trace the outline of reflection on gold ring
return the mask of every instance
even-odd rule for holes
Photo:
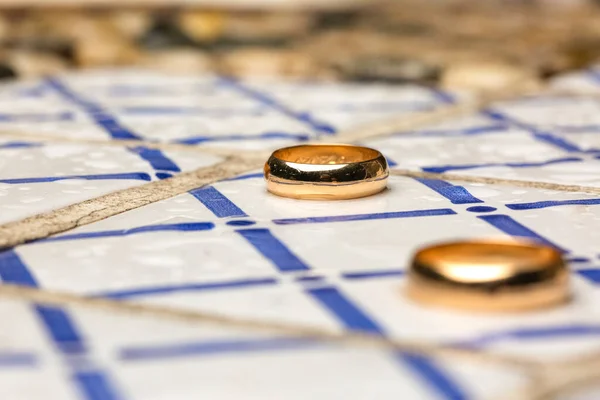
[[[406,292],[409,297],[424,304],[483,311],[515,311],[541,308],[565,302],[569,296],[569,275],[565,264],[559,251],[551,247],[523,240],[509,242],[505,241],[478,240],[450,242],[424,248],[416,252],[413,258],[406,283]]]
[[[368,196],[380,192],[386,188],[389,171],[386,159],[379,151],[365,147],[340,144],[312,144],[283,148],[274,152],[265,164],[264,175],[267,182],[267,188],[271,193],[281,196],[302,199],[336,200],[349,199]]]

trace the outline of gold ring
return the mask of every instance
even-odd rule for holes
[[[554,248],[525,240],[507,242],[500,240],[480,240],[450,242],[424,248],[415,253],[408,275],[406,294],[412,299],[421,303],[446,307],[466,309],[472,311],[501,311],[510,312],[537,309],[552,306],[566,302],[570,296],[568,270],[560,252]]]
[[[294,146],[280,149],[274,152],[265,164],[264,171],[268,191],[279,196],[301,199],[326,200],[336,200],[357,198],[372,195],[381,191],[386,188],[389,171],[386,159],[379,151],[370,148],[343,144],[311,144]]]

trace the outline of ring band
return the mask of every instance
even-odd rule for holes
[[[389,171],[386,159],[379,151],[365,147],[340,144],[312,144],[295,146],[279,149],[272,154],[266,163],[264,169],[264,175],[267,182],[267,190],[275,195],[299,199],[326,200],[336,200],[357,198],[372,195],[386,189]]]
[[[442,243],[421,249],[414,254],[405,288],[408,297],[423,304],[476,311],[497,312],[509,312],[540,309],[565,303],[570,298],[570,287],[568,270],[560,252],[549,246],[529,241],[475,240]]]

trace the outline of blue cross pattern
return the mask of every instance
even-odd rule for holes
[[[294,287],[345,329],[383,336],[390,334],[385,325],[345,289],[345,283],[403,279],[405,268],[371,269],[326,273],[314,268],[277,233],[280,228],[327,225],[342,231],[349,222],[358,223],[404,219],[431,221],[441,218],[468,217],[505,235],[531,239],[560,249],[574,267],[574,273],[592,286],[600,283],[600,268],[595,268],[591,256],[578,254],[552,237],[542,234],[515,216],[538,210],[599,205],[600,198],[579,196],[548,198],[530,202],[514,202],[501,204],[484,200],[468,187],[441,180],[398,178],[393,179],[415,182],[429,194],[442,200],[437,208],[386,211],[354,214],[336,214],[333,206],[331,215],[271,218],[268,226],[255,220],[244,208],[225,194],[224,185],[241,185],[263,179],[261,174],[249,173],[208,186],[192,190],[188,194],[213,215],[209,220],[145,225],[111,230],[89,230],[56,236],[0,253],[0,277],[3,282],[43,289],[33,266],[26,263],[20,252],[37,244],[66,242],[84,246],[88,241],[164,232],[177,232],[204,237],[223,225],[272,266],[272,273],[268,276],[216,281],[151,286],[96,292],[87,295],[118,300],[141,299],[164,296],[181,292],[223,292],[279,286],[291,278]],[[33,303],[31,307],[41,327],[68,368],[68,379],[83,400],[113,400],[129,398],[119,383],[119,377],[95,361],[89,351],[91,346],[75,317],[65,308]],[[282,337],[246,340],[228,340],[131,346],[118,349],[116,356],[119,362],[138,362],[195,357],[302,349],[322,345],[310,340]],[[129,151],[147,161],[153,168],[157,179],[168,178],[181,171],[177,163],[159,150],[144,148],[144,138],[120,122],[117,116],[101,105],[79,94],[64,81],[49,78],[37,91],[27,90],[24,96],[42,96],[48,89],[86,114],[114,140],[140,140],[140,146],[130,146]],[[421,131],[414,134],[425,136],[437,135],[458,136],[461,141],[480,134],[498,134],[515,127],[524,130],[534,139],[565,153],[565,157],[541,162],[510,162],[493,164],[517,169],[572,162],[589,162],[597,157],[597,153],[570,141],[561,134],[519,121],[491,107],[480,114],[490,125],[454,130]],[[597,337],[600,333],[600,324],[567,322],[533,327],[509,327],[467,337],[452,344],[485,348],[503,341],[525,342],[567,338]],[[300,111],[279,101],[272,95],[238,81],[219,79],[218,84],[256,102],[260,109],[269,109],[305,125],[308,129],[302,138],[295,134],[266,133],[254,139],[267,140],[283,137],[301,141],[321,135],[335,135],[338,129],[307,111]],[[471,395],[465,383],[436,361],[419,355],[399,352],[389,356],[404,368],[409,368],[417,379],[436,399],[470,399]],[[148,173],[128,172],[122,174],[33,178],[3,179],[0,183],[11,184],[50,182],[60,179],[123,179],[154,180]],[[36,368],[43,362],[35,353],[15,353],[0,354],[0,368]],[[422,166],[423,171],[442,172],[486,167],[490,164],[458,164]],[[200,109],[144,108],[132,106],[125,113],[202,113]],[[62,112],[53,116],[34,114],[19,117],[43,122],[49,118],[72,119],[73,113]],[[0,149],[28,148],[42,144],[26,141],[3,143]],[[438,104],[455,101],[449,94],[433,91],[432,98]],[[178,139],[179,143],[196,144],[207,140],[199,138]],[[14,120],[15,116],[0,114],[0,122]],[[244,135],[231,135],[226,140],[245,140]],[[398,162],[388,158],[391,168]]]

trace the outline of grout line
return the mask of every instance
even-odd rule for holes
[[[11,284],[1,284],[0,289],[0,297],[19,300],[28,300],[32,302],[60,306],[79,306],[100,310],[134,314],[137,316],[146,315],[189,323],[211,324],[220,327],[249,329],[257,332],[297,336],[302,338],[320,340],[335,343],[353,344],[375,349],[400,351],[428,356],[451,357],[458,357],[471,361],[492,364],[502,364],[508,366],[521,368],[526,372],[530,372],[540,363],[525,358],[491,353],[481,350],[447,346],[416,341],[402,340],[387,338],[364,332],[333,331],[308,325],[292,324],[241,318],[210,312],[174,308],[128,301],[121,301],[96,297],[90,297],[64,292],[51,291],[35,288]]]
[[[63,138],[12,132],[0,131],[0,135],[43,141],[59,141],[75,143],[116,146],[140,146],[168,150],[203,152],[227,156],[226,160],[216,165],[177,175],[171,178],[119,191],[0,226],[0,248],[7,248],[59,233],[171,197],[219,180],[237,175],[261,166],[268,155],[264,152],[253,152],[234,149],[219,149],[197,146],[127,140],[119,141]],[[387,339],[357,332],[336,332],[300,325],[289,325],[252,319],[247,320],[211,313],[89,297],[7,284],[0,287],[0,296],[46,304],[70,306],[79,306],[125,313],[142,314],[186,322],[209,323],[226,327],[248,329],[265,332],[292,335],[338,343],[354,344],[380,349],[402,351],[436,357],[459,357],[473,361],[519,367],[527,373],[532,373],[550,365],[537,361],[491,353],[487,351],[443,346],[436,344]],[[347,143],[409,130],[475,112],[489,103],[527,93],[517,90],[505,90],[497,92],[484,94],[468,102],[455,104],[429,111],[405,115],[391,120],[371,124],[341,133],[328,139]],[[405,170],[391,170],[392,175],[462,181],[468,182],[504,184],[576,192],[600,193],[600,189],[578,186],[448,174],[438,174]],[[531,387],[537,390],[544,390],[542,383],[534,381]]]
[[[481,92],[475,95],[473,99],[440,107],[430,110],[415,112],[375,123],[368,124],[349,130],[340,133],[334,137],[336,140],[343,139],[347,141],[359,141],[387,135],[403,133],[408,133],[417,129],[425,126],[443,122],[447,119],[455,118],[477,112],[479,110],[486,107],[495,102],[532,94],[543,93],[539,90],[536,90],[508,87],[505,89],[494,93],[486,92]]]
[[[569,185],[544,182],[509,179],[490,177],[475,176],[443,173],[434,173],[401,169],[394,169],[390,170],[390,175],[402,176],[414,178],[436,179],[440,180],[459,181],[471,183],[499,184],[522,187],[570,192],[580,192],[600,195],[600,187],[596,187],[576,185]]]
[[[197,145],[190,145],[175,143],[154,142],[134,140],[87,139],[83,138],[75,138],[50,135],[44,135],[15,131],[0,130],[0,136],[12,137],[20,139],[50,143],[70,143],[75,144],[118,147],[135,147],[142,146],[147,148],[171,151],[176,151],[202,153],[223,156],[236,156],[245,155],[251,157],[261,157],[266,159],[270,153],[265,151],[253,151],[231,148],[226,148],[210,147],[201,144]]]
[[[20,220],[0,225],[0,249],[11,247],[53,235],[158,201],[163,200],[216,181],[234,176],[262,166],[262,162],[269,156],[264,152],[251,152],[224,150],[228,158],[215,166],[177,175],[168,179],[130,188],[36,215]],[[400,126],[412,130],[417,124],[428,124],[455,116],[461,113],[471,112],[486,102],[514,92],[506,90],[497,96],[487,95],[479,96],[481,100],[466,104],[460,103],[412,116],[410,115],[395,119],[393,123],[378,123],[369,128],[364,128],[340,134],[339,138],[346,138],[355,141],[378,135],[391,134]],[[190,150],[188,145],[157,143],[147,143],[135,140],[77,140],[68,138],[67,142],[124,146],[139,145],[163,149]],[[48,139],[43,135],[26,135],[31,138]],[[0,131],[0,135],[9,135],[13,132]],[[14,133],[18,137],[27,136]],[[203,148],[196,151],[206,151]]]
[[[342,132],[333,137],[321,137],[320,140],[333,140],[340,141],[340,139],[347,141],[358,141],[407,131],[411,131],[427,125],[438,123],[450,118],[456,117],[474,112],[482,105],[479,101],[455,104],[437,108],[433,110],[425,111],[415,112],[402,116],[361,126],[354,129]]]
[[[506,400],[520,399],[527,400],[554,400],[570,394],[585,391],[585,389],[594,389],[600,382],[600,376],[598,360],[594,362],[587,362],[574,365],[570,368],[565,369],[564,364],[558,363],[537,367],[537,373],[533,375],[529,383],[524,385],[504,398]]]
[[[262,166],[256,159],[245,159],[230,157],[219,163],[189,172],[181,173],[170,178],[153,182],[111,193],[105,195],[16,221],[0,225],[0,249],[14,246],[56,234],[137,208],[187,192],[191,190],[244,172]]]
[[[313,141],[351,142],[413,130],[420,127],[441,122],[449,118],[453,118],[474,112],[494,102],[522,95],[533,95],[544,92],[539,91],[511,90],[507,89],[494,94],[486,93],[476,96],[474,100],[456,103],[430,110],[415,112],[398,117],[361,126],[354,129],[343,131],[334,136],[322,136]],[[0,130],[0,136],[8,136],[46,142],[66,142],[123,147],[140,146],[164,150],[201,152],[224,156],[234,156],[246,155],[267,158],[272,151],[251,151],[234,148],[224,148],[210,147],[204,144],[190,145],[175,143],[153,142],[147,141],[73,138],[16,131]]]

